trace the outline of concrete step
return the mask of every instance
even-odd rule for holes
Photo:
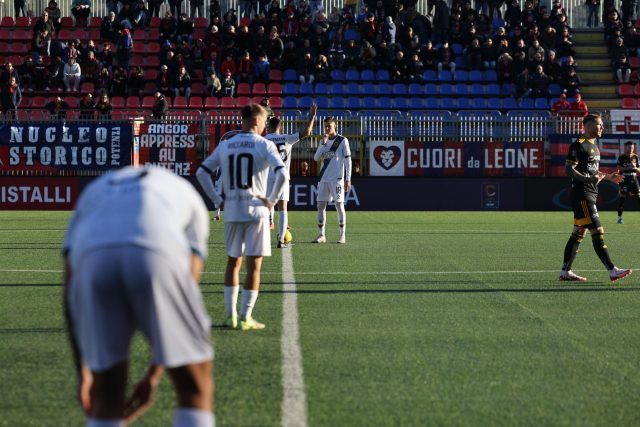
[[[572,37],[572,41],[574,44],[597,43],[603,42],[603,32],[601,31],[599,32],[580,32],[574,33]]]
[[[602,71],[592,72],[579,70],[578,74],[583,82],[584,83],[596,83],[598,82],[603,83],[607,83],[612,84],[613,75],[611,70],[606,71]]]
[[[596,85],[592,86],[586,85],[582,85],[580,88],[581,93],[586,96],[586,95],[590,95],[590,97],[600,97],[602,98],[617,97],[617,87],[613,85]]]
[[[579,64],[580,69],[585,69],[593,67],[598,67],[609,68],[610,64],[610,60],[608,57],[598,58],[588,57],[590,58],[581,58],[580,56],[578,66]]]
[[[621,103],[620,99],[593,99],[584,97],[584,99],[588,106],[589,110],[598,109],[608,109],[619,108],[621,107]]]
[[[576,52],[576,56],[581,57],[590,57],[604,55],[608,56],[608,51],[606,46],[603,42],[599,44],[590,45],[582,44],[574,44],[574,48]]]
[[[578,72],[580,75],[584,72],[599,72],[597,73],[604,72],[608,72],[612,73],[612,69],[608,65],[607,63],[607,66],[583,66],[583,61],[578,62]]]

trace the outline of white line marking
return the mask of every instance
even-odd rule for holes
[[[281,409],[282,413],[282,427],[308,427],[307,410],[307,403],[304,383],[298,319],[298,313],[297,296],[291,249],[282,249],[282,274],[284,295],[283,302],[283,323],[281,343],[282,359],[282,374],[283,396]]]

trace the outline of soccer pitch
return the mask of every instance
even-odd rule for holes
[[[472,212],[348,212],[347,245],[310,243],[317,233],[314,212],[290,212],[294,246],[291,251],[295,279],[306,417],[310,426],[538,425],[640,425],[640,271],[612,285],[586,237],[573,268],[590,279],[584,284],[557,282],[563,249],[572,227],[572,213]],[[75,379],[63,325],[60,248],[69,213],[4,211],[0,216],[0,426],[83,425],[84,419],[75,398]],[[282,252],[274,249],[274,256],[264,262],[263,287],[253,315],[268,326],[265,331],[239,332],[214,326],[216,402],[218,426],[282,426],[283,369],[282,337],[285,293],[283,289]],[[615,212],[601,212],[607,245],[617,266],[638,268],[639,213],[625,213],[625,225],[617,225]],[[201,287],[215,326],[224,322],[223,275],[225,260],[221,223],[212,223],[210,253]],[[166,375],[153,408],[135,424],[143,426],[170,425],[174,400]],[[133,382],[141,375],[149,356],[146,345],[138,336],[134,343]],[[336,212],[328,211],[328,242],[338,238]]]

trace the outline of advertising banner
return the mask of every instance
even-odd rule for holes
[[[154,165],[166,168],[181,176],[194,176],[198,167],[202,160],[198,149],[199,123],[141,123],[139,130],[139,135],[135,137],[139,151],[139,165]]]
[[[3,210],[71,210],[82,188],[89,182],[92,178],[24,177],[1,177],[0,182],[0,204]]]
[[[404,141],[369,141],[369,174],[372,176],[405,176],[404,146]]]
[[[434,142],[408,141],[405,145],[405,176],[484,177],[503,177],[544,176],[544,145],[543,141],[517,142],[504,142],[500,141],[484,142]]]
[[[612,132],[615,134],[625,134],[640,133],[640,110],[610,110],[610,114],[612,126]]]
[[[132,127],[130,123],[86,124],[45,123],[36,123],[22,124],[0,124],[0,170],[4,172],[30,172],[89,171],[104,171],[125,166],[131,164],[132,138]]]
[[[600,171],[606,173],[617,171],[617,159],[624,149],[624,142],[631,141],[637,144],[640,140],[640,134],[635,134],[631,135],[627,134],[603,134],[598,141],[598,145],[600,152]],[[562,177],[566,176],[565,167],[566,158],[570,145],[581,135],[550,134],[549,138],[551,161],[550,170],[547,175],[550,176]]]

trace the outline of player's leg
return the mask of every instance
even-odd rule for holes
[[[615,266],[610,257],[608,248],[604,241],[604,229],[598,222],[596,227],[590,229],[593,243],[594,250],[605,267],[608,270],[611,281],[616,281],[625,277],[632,273],[632,269],[622,269]]]
[[[110,368],[99,372],[92,371],[93,378],[93,382],[91,390],[91,396],[92,408],[90,417],[87,424],[89,427],[94,426],[120,426],[124,425],[124,417],[125,397],[127,382],[128,362],[121,362]]]
[[[586,229],[579,226],[574,226],[573,230],[565,246],[563,264],[560,276],[560,280],[565,281],[585,281],[588,279],[577,275],[571,271],[572,264],[577,254],[580,245],[586,233]]]
[[[331,200],[331,183],[321,182],[318,184],[317,201],[317,213],[318,235],[312,242],[315,243],[325,243],[326,241],[325,233],[326,217],[326,210],[328,202]]]
[[[244,248],[244,233],[245,223],[229,222],[225,222],[224,233],[225,231],[225,244],[228,256],[228,259],[225,271],[225,276],[224,297],[226,312],[226,326],[236,328],[238,323],[237,308],[237,303],[239,292],[239,276],[242,263],[242,256]]]
[[[626,203],[627,189],[625,185],[624,187],[624,182],[620,185],[619,198],[618,208],[617,210],[618,214],[618,218],[617,223],[619,224],[623,224],[623,220],[622,218],[624,207],[625,201]]]
[[[193,426],[202,427],[211,427],[215,426],[215,417],[213,413],[213,403],[214,385],[212,373],[213,373],[213,361],[205,361],[200,363],[196,363],[168,369],[169,374],[174,385],[177,399],[178,407],[174,414],[173,427],[189,427]]]
[[[332,187],[332,195],[335,202],[335,205],[338,217],[339,233],[339,238],[337,243],[342,244],[346,243],[346,213],[344,203],[344,188],[341,180]]]
[[[278,203],[279,218],[278,219],[278,235],[279,239],[278,243],[278,247],[282,247],[285,243],[285,234],[287,230],[288,224],[288,217],[287,204],[288,204],[287,200],[280,200]]]
[[[246,251],[245,249],[246,267],[246,272],[245,283],[242,292],[242,301],[239,326],[241,330],[263,329],[265,325],[256,321],[253,318],[252,313],[258,297],[260,285],[262,260],[264,256],[270,256],[271,252],[270,231],[265,220],[248,223],[245,233]]]

